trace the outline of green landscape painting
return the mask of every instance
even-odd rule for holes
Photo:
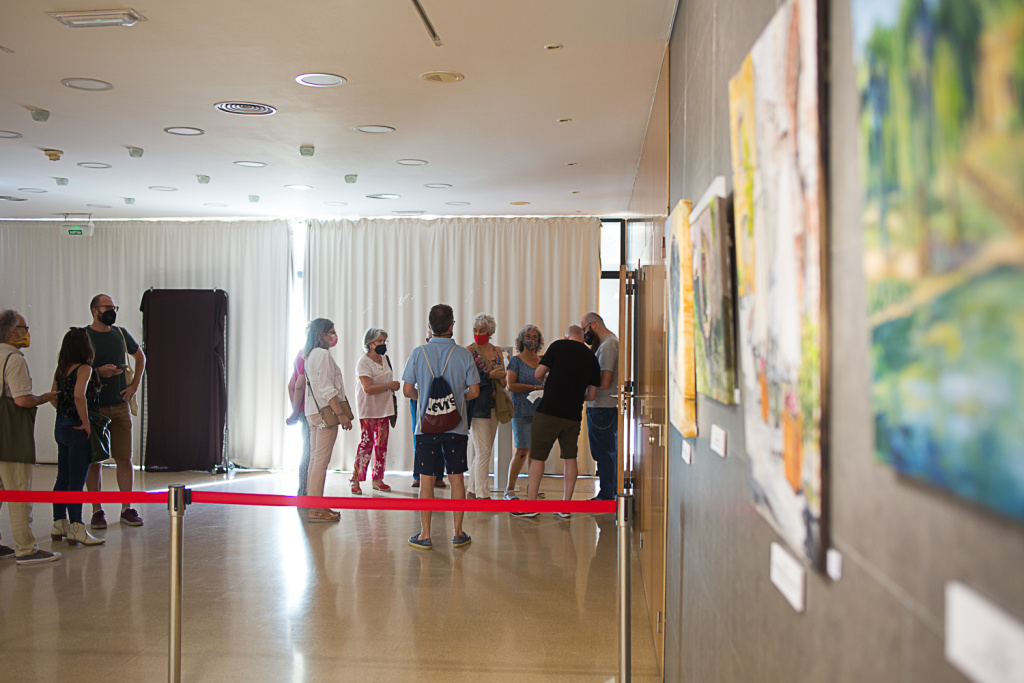
[[[853,0],[854,49],[860,99],[859,119],[866,274],[872,369],[872,393],[877,457],[900,471],[1015,519],[1024,520],[1024,0]]]

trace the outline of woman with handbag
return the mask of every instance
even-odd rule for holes
[[[494,441],[499,421],[495,411],[496,400],[495,391],[503,391],[506,375],[502,350],[489,342],[496,330],[496,321],[490,314],[480,313],[474,317],[473,326],[474,343],[466,346],[471,352],[480,377],[480,391],[478,397],[469,403],[468,410],[471,419],[469,428],[473,439],[473,451],[472,460],[469,464],[469,479],[467,485],[467,498],[490,498],[489,483],[489,467],[492,457]]]
[[[373,489],[387,492],[392,489],[383,480],[390,425],[397,417],[397,400],[395,393],[400,387],[400,383],[394,380],[390,361],[386,356],[387,331],[379,328],[369,328],[364,335],[364,355],[357,364],[356,372],[359,383],[357,387],[357,405],[361,434],[351,481],[351,494],[361,495],[360,483],[365,480],[372,452],[375,456],[371,482]]]
[[[99,383],[93,372],[94,349],[85,328],[72,328],[65,334],[58,356],[58,362],[52,388],[57,394],[55,401],[56,412],[55,435],[58,453],[57,476],[53,491],[83,491],[90,465],[90,440],[92,430],[89,419],[89,408],[95,411],[98,405]],[[69,504],[54,503],[53,508],[54,525],[50,537],[56,541],[66,537],[68,544],[96,545],[104,543],[105,539],[93,537],[82,522],[82,504]]]
[[[307,496],[323,496],[327,469],[337,437],[338,425],[347,430],[352,429],[351,414],[346,397],[343,376],[341,370],[328,350],[337,344],[338,338],[333,322],[319,317],[309,324],[304,352],[304,372],[306,385],[305,404],[305,414],[310,427],[310,460],[307,472]],[[307,514],[308,522],[338,522],[341,514],[329,509],[312,509]]]

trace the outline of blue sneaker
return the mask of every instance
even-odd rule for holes
[[[410,546],[419,550],[432,550],[432,542],[430,538],[424,539],[419,539],[419,534],[416,534],[409,538],[408,543]]]
[[[467,546],[471,543],[471,539],[470,535],[466,533],[463,533],[460,535],[453,536],[452,541],[452,546],[455,548],[461,548]]]

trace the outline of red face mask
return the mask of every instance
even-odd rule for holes
[[[474,334],[473,336],[474,340],[477,345],[486,345],[489,341],[491,335],[484,335]]]

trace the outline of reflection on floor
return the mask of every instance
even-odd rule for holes
[[[184,681],[612,681],[617,673],[616,538],[614,515],[575,515],[567,522],[548,515],[518,520],[505,514],[467,513],[465,528],[474,541],[467,549],[452,549],[451,513],[435,514],[432,531],[438,546],[429,553],[408,548],[406,539],[417,530],[417,512],[343,511],[340,524],[305,524],[293,508],[190,505],[185,518],[182,673]],[[0,563],[0,678],[4,681],[162,681],[167,679],[168,585],[168,515],[164,505],[139,506],[145,526],[133,529],[117,523],[117,505],[106,506],[109,529],[92,533],[106,538],[105,546],[87,547],[49,542],[50,505],[36,504],[33,529],[40,547],[62,552],[61,562],[17,567],[12,560]],[[235,492],[293,494],[296,476],[279,473],[139,473],[137,489],[160,490],[173,482]],[[635,555],[633,569],[633,672],[636,681],[659,680]],[[348,474],[329,472],[326,495],[346,495]],[[395,492],[373,496],[414,497],[409,478],[387,477]],[[53,466],[36,467],[33,488],[50,489],[56,471]],[[543,489],[557,498],[562,479],[547,479]],[[0,515],[3,539],[11,540],[7,513]],[[593,495],[582,480],[576,498]],[[113,471],[103,481],[114,486]]]

